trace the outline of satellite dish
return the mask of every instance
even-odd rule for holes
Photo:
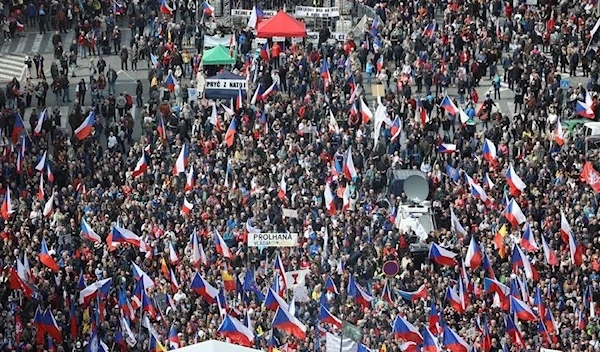
[[[418,221],[423,227],[426,232],[429,233],[434,230],[434,228],[431,217],[429,216],[422,216],[418,218]]]
[[[429,193],[429,185],[426,179],[420,176],[416,175],[412,175],[404,180],[403,185],[403,189],[408,199],[416,203],[420,203],[426,199]]]

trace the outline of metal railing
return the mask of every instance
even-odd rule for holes
[[[359,2],[355,1],[354,4],[354,9],[353,9],[356,13],[355,17],[359,20],[364,16],[362,15],[368,15],[366,16],[373,19],[377,16],[375,11],[374,8]]]

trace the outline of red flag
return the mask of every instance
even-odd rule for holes
[[[596,193],[600,193],[600,173],[594,169],[592,163],[588,161],[584,165],[584,166],[580,175],[580,180],[587,183]]]

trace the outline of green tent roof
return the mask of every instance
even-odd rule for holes
[[[237,61],[229,55],[229,49],[224,46],[220,44],[211,49],[204,51],[202,59],[202,65],[216,65],[233,64]]]

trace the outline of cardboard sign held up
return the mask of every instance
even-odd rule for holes
[[[385,96],[385,90],[383,85],[381,84],[373,84],[375,85],[371,85],[372,95],[376,97],[381,97]]]

